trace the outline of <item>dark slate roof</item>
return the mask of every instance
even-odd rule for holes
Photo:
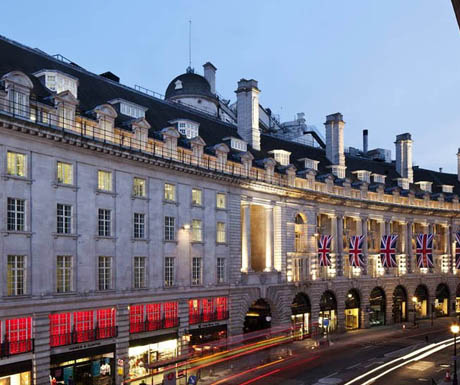
[[[165,95],[166,99],[171,98],[175,96],[190,95],[197,95],[204,96],[210,98],[215,98],[210,89],[210,85],[206,79],[203,76],[190,72],[183,74],[178,76],[171,81],[167,88]],[[176,81],[180,81],[182,87],[176,89]]]

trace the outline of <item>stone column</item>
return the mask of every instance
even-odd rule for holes
[[[116,385],[121,384],[128,375],[129,367],[129,306],[125,304],[123,305],[117,305],[117,319],[118,335],[116,339],[115,366],[116,366],[115,381]],[[118,374],[118,360],[123,360],[123,375]]]
[[[409,219],[406,224],[406,233],[405,246],[407,258],[406,262],[407,264],[407,271],[410,275],[414,271],[413,266],[415,266],[413,261],[414,253],[412,246],[412,240],[413,234],[412,229],[413,225],[413,221]]]
[[[336,241],[337,241],[336,262],[337,276],[343,276],[343,217],[344,219],[343,213],[338,213],[336,217],[337,232]]]
[[[365,265],[363,270],[362,271],[363,275],[367,275],[368,274],[369,262],[368,241],[368,216],[361,216],[361,235],[364,235],[363,249],[363,253],[365,257],[364,259]]]
[[[32,363],[32,383],[35,385],[50,385],[50,336],[49,313],[35,313],[33,317],[34,343],[34,347]]]
[[[265,249],[265,267],[264,271],[269,272],[273,270],[273,207],[265,207],[265,238],[266,242]]]
[[[242,219],[242,272],[249,272],[251,269],[251,231],[250,204],[247,203],[242,205],[243,212]]]

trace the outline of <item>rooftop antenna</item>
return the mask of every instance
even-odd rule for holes
[[[191,65],[192,61],[192,47],[191,40],[192,26],[192,22],[193,21],[189,20],[189,65],[186,70],[187,73],[194,73],[194,70]]]

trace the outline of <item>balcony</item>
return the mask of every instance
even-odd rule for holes
[[[189,324],[196,324],[206,322],[212,322],[216,321],[225,320],[229,318],[229,313],[227,309],[226,311],[222,311],[218,312],[217,311],[205,313],[200,313],[190,314],[189,317]]]
[[[34,348],[34,339],[25,339],[27,340],[13,341],[9,341],[7,340],[1,343],[0,344],[0,358],[4,358],[23,353],[32,352]]]
[[[173,318],[166,318],[155,320],[145,320],[144,322],[130,323],[130,333],[137,333],[153,331],[171,328],[179,326],[179,317]]]
[[[96,327],[95,329],[80,331],[75,330],[70,333],[67,333],[50,335],[50,346],[53,347],[68,345],[92,341],[100,340],[110,338],[117,337],[118,333],[118,327],[116,326],[102,328]]]

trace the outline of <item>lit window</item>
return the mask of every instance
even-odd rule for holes
[[[217,269],[216,273],[217,279],[217,283],[220,284],[224,283],[225,281],[225,258],[219,257],[218,256],[216,265]]]
[[[105,256],[100,256],[98,259],[98,290],[105,291],[103,290],[108,290],[112,289],[112,258]]]
[[[141,178],[135,177],[134,176],[133,183],[133,195],[136,197],[145,197],[146,195],[146,180]]]
[[[57,165],[57,182],[61,184],[72,185],[73,183],[73,165],[68,163],[60,162],[58,160]]]
[[[172,184],[166,183],[165,182],[164,189],[164,199],[168,201],[175,201],[176,199],[176,186]]]
[[[192,260],[192,285],[201,285],[202,283],[202,258],[200,257],[193,257]]]
[[[226,241],[226,227],[224,222],[217,222],[216,229],[216,239],[217,243],[225,243]]]
[[[228,317],[228,298],[226,297],[216,297],[218,298],[214,298],[215,302],[216,315],[217,319],[217,320],[221,320],[229,318]]]
[[[98,235],[102,237],[108,237],[112,236],[112,230],[111,232],[112,227],[111,220],[111,210],[105,209],[99,209],[98,212]]]
[[[144,257],[134,257],[134,288],[138,288],[137,289],[146,287],[146,258]]]
[[[168,241],[174,241],[175,239],[175,218],[173,217],[166,216],[165,219],[165,240]]]
[[[25,201],[21,199],[8,198],[7,203],[7,231],[25,231]]]
[[[164,268],[164,279],[165,285],[166,287],[170,287],[174,285],[175,276],[174,267],[174,257],[165,257]]]
[[[97,333],[96,338],[101,339],[113,337],[115,336],[115,324],[116,314],[114,308],[109,308],[105,309],[99,309],[96,314],[97,320]]]
[[[91,340],[93,336],[94,314],[92,310],[84,311],[74,312],[74,327],[76,336],[76,342],[85,342]]]
[[[178,131],[183,135],[187,137],[185,138],[191,139],[199,135],[199,124],[194,122],[188,121],[179,121],[178,124]]]
[[[32,317],[25,317],[23,318],[9,319],[5,321],[5,325],[6,331],[5,336],[5,340],[8,341],[8,345],[9,350],[6,352],[11,355],[32,351]]]
[[[202,221],[200,220],[195,219],[193,220],[192,221],[192,241],[195,242],[202,242]]]
[[[216,204],[217,208],[221,209],[225,209],[226,207],[226,195],[223,193],[217,193],[216,196]]]
[[[10,112],[16,115],[22,116],[23,117],[27,117],[28,115],[28,110],[29,106],[28,101],[28,95],[25,94],[12,89],[9,92],[9,94]]]
[[[134,333],[143,332],[144,330],[144,305],[131,305],[129,309],[130,313],[129,317],[130,321],[130,333]]]
[[[195,324],[200,322],[200,318],[201,314],[200,315],[201,308],[200,310],[201,301],[197,299],[193,299],[189,300],[189,324]]]
[[[7,296],[14,296],[21,295],[25,294],[25,275],[25,256],[15,255],[9,255],[7,261]]]
[[[72,256],[57,256],[56,275],[56,291],[59,293],[72,292]]]
[[[202,204],[202,190],[193,188],[192,191],[192,204],[197,206],[201,206]]]
[[[72,207],[71,205],[61,204],[57,204],[57,229],[56,229],[58,234],[71,234],[72,232]]]
[[[49,314],[50,330],[50,346],[53,347],[71,344],[72,340],[71,331],[71,313],[59,313],[55,314]]]
[[[23,177],[27,176],[26,175],[26,155],[18,153],[8,151],[7,156],[7,171],[8,175]]]
[[[112,191],[112,174],[111,172],[99,170],[98,173],[98,189],[104,191]]]
[[[173,327],[178,325],[178,303],[176,302],[167,302],[162,305],[164,306],[163,307],[164,327],[167,328]]]

